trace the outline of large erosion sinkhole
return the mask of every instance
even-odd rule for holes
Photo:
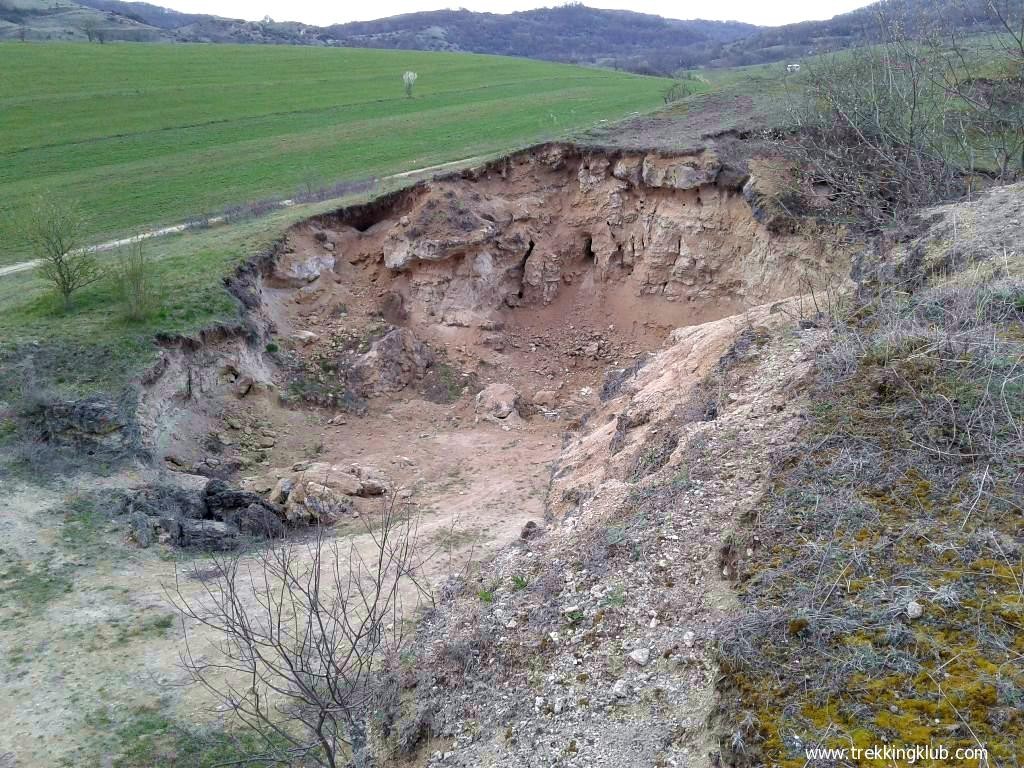
[[[379,477],[425,516],[425,534],[438,537],[455,560],[514,539],[525,522],[551,513],[551,469],[566,446],[608,415],[618,380],[643,365],[676,328],[743,316],[757,306],[791,296],[838,273],[824,245],[766,221],[757,176],[727,168],[711,150],[673,158],[650,153],[590,152],[555,144],[521,153],[476,169],[431,180],[374,201],[308,220],[292,228],[266,265],[252,275],[249,308],[271,331],[256,343],[224,340],[211,345],[169,347],[143,401],[157,452],[209,474],[236,467],[252,490],[277,493],[300,517],[313,513],[280,494],[303,471]],[[348,480],[351,502],[345,509],[356,516],[368,499],[358,482]]]

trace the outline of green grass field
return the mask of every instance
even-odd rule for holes
[[[152,314],[143,321],[130,321],[125,314],[113,274],[77,292],[71,308],[64,312],[52,289],[32,269],[0,277],[0,400],[18,396],[18,373],[4,371],[4,354],[27,345],[41,345],[44,351],[36,357],[40,379],[75,396],[99,390],[116,391],[155,356],[154,336],[159,332],[189,334],[216,323],[238,321],[239,305],[225,289],[221,278],[241,262],[267,249],[291,224],[343,204],[365,201],[367,195],[355,195],[345,199],[302,205],[224,226],[193,230],[144,243],[151,289],[156,299]],[[118,253],[103,254],[105,266],[112,264]],[[397,185],[384,185],[379,191],[386,192]]]
[[[258,198],[292,195],[297,188],[396,172],[501,150],[572,133],[602,119],[614,119],[658,106],[671,81],[542,62],[479,55],[276,46],[0,43],[0,225],[0,266],[29,258],[15,225],[33,199],[42,194],[80,203],[89,220],[89,238],[96,242]],[[409,68],[420,74],[412,100],[404,96],[400,75]]]

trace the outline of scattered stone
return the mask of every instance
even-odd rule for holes
[[[295,342],[303,346],[308,346],[318,341],[320,339],[319,335],[311,331],[305,330],[299,330],[291,335],[291,339]]]
[[[613,685],[612,694],[618,699],[623,699],[629,696],[630,692],[629,684],[624,679],[620,679]]]
[[[539,407],[548,408],[554,408],[558,402],[558,393],[554,390],[541,390],[536,392],[533,398],[533,404]]]
[[[281,521],[282,511],[278,506],[268,503],[255,493],[233,488],[221,480],[211,480],[206,487],[204,493],[207,516],[227,523],[241,532],[246,534],[264,538],[276,538],[284,535],[284,527]]]
[[[175,471],[181,471],[188,470],[190,466],[188,461],[174,454],[168,454],[164,457],[164,461]]]
[[[232,389],[235,395],[239,399],[243,399],[253,391],[255,384],[255,382],[251,376],[240,376],[233,382]]]
[[[914,620],[921,618],[923,616],[924,610],[923,606],[916,601],[910,601],[906,607],[906,612],[909,619]]]
[[[325,485],[315,482],[306,482],[296,485],[289,495],[285,510],[286,518],[291,521],[318,522],[331,525],[346,514],[351,514],[353,510],[352,503],[343,495]]]
[[[270,539],[282,537],[285,533],[284,525],[277,512],[261,501],[249,505],[245,508],[228,511],[223,514],[223,522],[231,525],[247,535]]]
[[[103,396],[96,395],[73,401],[51,402],[43,410],[43,426],[46,438],[52,441],[68,444],[93,443],[104,445],[123,444],[128,437],[126,428],[129,423],[119,404]]]
[[[356,495],[367,497],[372,496],[381,496],[388,492],[389,484],[383,472],[376,467],[356,465],[352,465],[353,474],[360,480],[360,485]]]
[[[270,494],[268,499],[271,503],[284,505],[287,501],[288,497],[295,485],[294,479],[286,477],[278,480]]]
[[[240,531],[232,525],[223,521],[209,520],[197,520],[165,521],[161,519],[161,526],[170,534],[173,541],[180,546],[184,547],[223,551],[236,548],[240,542]]]
[[[279,287],[300,287],[317,280],[324,271],[332,270],[336,263],[335,255],[328,253],[298,254],[285,252],[275,262],[274,270],[268,281],[271,285]]]
[[[364,397],[400,391],[424,374],[434,361],[433,355],[425,344],[417,340],[411,332],[403,327],[390,332],[372,344],[370,350],[353,363],[349,377],[349,383],[358,394]]]
[[[500,383],[493,383],[477,394],[476,401],[476,411],[500,419],[505,419],[514,413],[518,413],[519,395],[517,391],[508,384]]]
[[[542,530],[536,522],[531,520],[526,523],[521,531],[520,536],[521,540],[531,540],[536,538],[542,534]]]
[[[647,648],[637,648],[630,652],[629,655],[630,660],[639,666],[643,667],[649,663],[651,654],[650,650]]]

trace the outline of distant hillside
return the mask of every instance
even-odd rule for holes
[[[173,30],[212,18],[208,15],[183,13],[175,10],[143,2],[124,2],[120,0],[80,0],[80,4],[99,10],[117,14],[163,30]],[[235,23],[245,23],[238,19]]]
[[[682,21],[625,11],[599,10],[576,4],[508,14],[477,13],[464,10],[423,12],[364,22],[356,22],[328,27],[325,32],[333,39],[347,46],[460,51],[508,55],[615,67],[625,69],[663,73],[704,63],[718,52],[722,44],[748,37],[759,28],[745,23],[696,20]]]
[[[201,14],[187,14],[147,3],[105,0],[0,0],[0,39],[55,40],[79,40],[149,42],[192,42],[327,45],[331,43],[317,37],[324,31],[319,27],[290,22],[248,21]]]
[[[758,27],[744,23],[697,20],[682,21],[626,11],[602,10],[574,4],[508,14],[477,13],[465,10],[439,10],[322,27],[294,22],[252,21],[178,12],[148,3],[111,0],[0,0],[0,38],[51,39],[84,39],[90,36],[110,40],[287,44],[487,53],[607,67],[651,74],[671,74],[679,70],[708,66],[723,67],[781,61],[871,43],[877,36],[877,16],[880,9],[912,30],[929,25],[955,26],[964,32],[981,32],[998,28],[988,0],[885,0],[825,21],[812,21],[776,27]],[[994,0],[1017,10],[1018,23],[1021,4],[1018,0]]]
[[[0,0],[0,39],[54,40],[87,39],[91,35],[97,38],[145,42],[164,40],[168,37],[160,30],[139,19],[124,14],[112,13],[67,0]]]
[[[682,21],[624,11],[608,11],[573,5],[503,15],[462,11],[438,11],[404,15],[373,21],[319,27],[294,22],[252,21],[178,12],[148,3],[119,0],[0,0],[0,39],[24,36],[30,39],[86,39],[86,28],[99,29],[106,40],[259,43],[477,52],[604,66],[640,72],[667,74],[683,67],[698,66],[721,53],[722,45],[748,36],[759,28],[749,24],[700,20]]]
[[[999,29],[1000,25],[989,0],[883,0],[860,9],[825,20],[803,22],[776,27],[762,27],[743,39],[723,46],[720,55],[705,62],[712,66],[739,66],[786,60],[869,44],[879,39],[879,16],[898,23],[909,34],[917,34],[930,29],[956,29],[965,34],[978,33]],[[1020,26],[1022,3],[1017,0],[995,0],[998,6],[1006,9]]]

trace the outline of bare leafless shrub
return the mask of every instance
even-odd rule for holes
[[[60,296],[65,310],[70,306],[72,295],[77,291],[99,280],[103,276],[94,254],[81,246],[83,237],[84,221],[76,205],[68,203],[62,204],[52,200],[40,199],[34,204],[24,226],[24,233],[39,263],[38,270],[41,277],[53,286]]]
[[[800,191],[784,199],[812,199],[824,193],[830,202],[829,215],[842,214],[848,222],[883,226],[903,219],[916,208],[960,194],[966,187],[966,174],[979,172],[1010,181],[1024,170],[1024,4],[1018,0],[988,0],[983,11],[999,28],[999,33],[967,41],[957,29],[919,18],[909,19],[893,16],[891,7],[879,4],[872,35],[879,43],[807,62],[789,107],[795,132],[774,141],[800,167]]]
[[[204,572],[197,595],[178,580],[169,595],[185,619],[212,632],[212,647],[202,654],[195,651],[196,634],[189,631],[182,661],[196,683],[203,687],[246,728],[259,735],[264,748],[256,758],[265,762],[326,766],[369,765],[373,726],[389,728],[394,715],[387,710],[395,704],[396,677],[392,673],[407,642],[407,620],[419,602],[422,587],[414,521],[401,515],[393,497],[367,526],[363,540],[371,542],[366,553],[351,538],[344,546],[320,528],[307,543],[287,543],[250,555],[215,556],[216,579]]]
[[[418,77],[417,73],[413,71],[406,71],[403,75],[403,86],[405,93],[408,98],[411,98],[413,94],[413,89]]]
[[[86,36],[89,42],[97,42],[101,44],[105,42],[106,35],[104,30],[100,26],[99,21],[93,17],[89,17],[83,21],[81,29]]]
[[[145,253],[141,241],[132,242],[118,257],[115,269],[115,276],[118,290],[123,304],[125,315],[130,321],[137,322],[145,320],[154,310],[155,296],[152,272],[152,265]]]
[[[879,20],[885,36],[882,44],[829,56],[807,66],[804,89],[795,94],[789,109],[796,132],[778,141],[779,148],[799,165],[805,189],[825,189],[834,212],[843,213],[849,221],[865,220],[877,226],[897,221],[915,208],[947,198],[960,189],[954,166],[946,116],[949,98],[939,86],[933,63],[923,56],[919,46],[901,36],[898,28]]]
[[[189,230],[197,230],[208,229],[211,225],[211,216],[207,214],[195,214],[186,219],[184,223],[185,228]]]
[[[969,170],[974,171],[979,167],[993,170],[1000,180],[1011,180],[1024,171],[1024,3],[1019,0],[989,0],[985,4],[988,14],[997,25],[997,33],[969,39],[956,27],[932,31],[927,38],[929,54],[943,65],[937,72],[939,85],[958,100],[960,108],[948,117],[956,129],[954,133]]]
[[[378,179],[369,178],[349,181],[342,181],[327,185],[319,186],[309,183],[299,191],[294,199],[295,203],[317,202],[352,195],[369,193],[374,190],[378,183]]]

